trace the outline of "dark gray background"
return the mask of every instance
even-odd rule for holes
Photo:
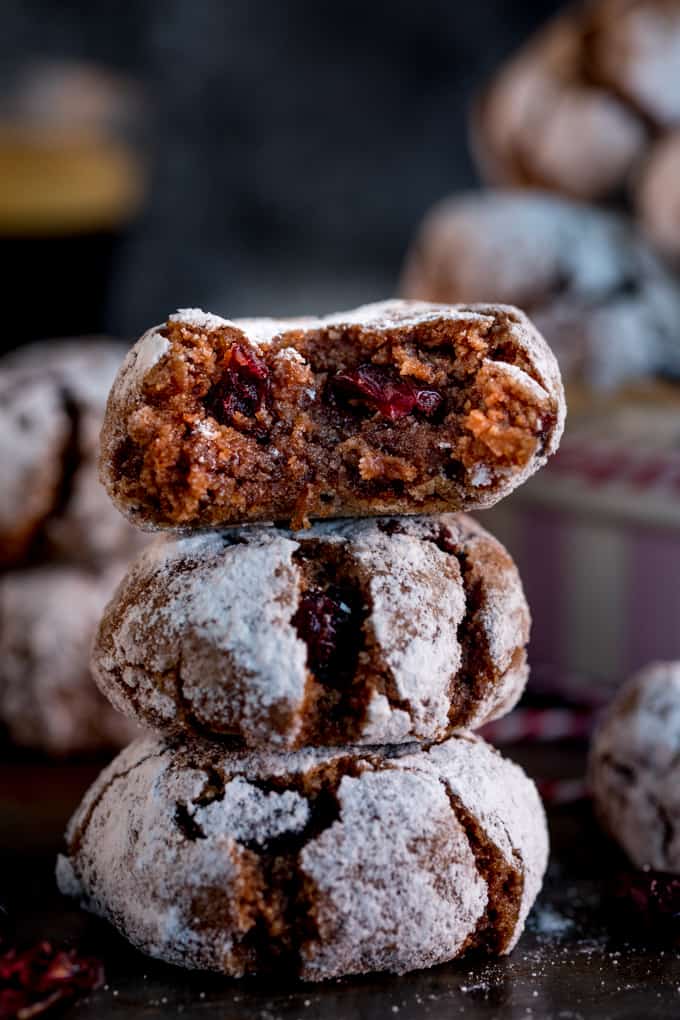
[[[143,81],[149,105],[145,137],[153,169],[148,207],[126,246],[109,315],[110,327],[133,335],[177,306],[199,304],[228,315],[326,311],[393,292],[405,246],[422,213],[438,196],[477,183],[466,139],[466,114],[472,96],[499,61],[557,8],[554,0],[456,2],[452,0],[324,3],[320,0],[101,0],[3,0],[0,62],[39,57],[80,57],[130,72]]]

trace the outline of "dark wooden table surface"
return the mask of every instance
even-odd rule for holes
[[[612,847],[599,834],[586,801],[549,810],[553,852],[547,882],[524,935],[513,955],[503,960],[471,959],[399,977],[381,975],[314,985],[287,984],[280,981],[236,981],[178,970],[144,958],[102,923],[79,912],[56,892],[52,869],[66,819],[100,766],[96,764],[49,764],[21,760],[0,762],[0,895],[22,940],[45,937],[77,944],[84,952],[102,957],[108,978],[105,987],[65,1009],[58,1015],[86,1020],[185,1016],[208,1020],[292,1020],[318,1017],[338,1020],[490,1018],[547,1020],[680,1018],[680,950],[669,945],[653,945],[643,932],[614,920],[602,890],[620,861]],[[516,748],[511,752],[534,776],[576,775],[584,768],[582,751],[554,748]]]

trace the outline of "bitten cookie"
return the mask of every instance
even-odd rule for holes
[[[103,608],[123,569],[112,569],[97,577],[75,568],[46,566],[0,574],[0,726],[14,744],[61,755],[120,747],[138,733],[138,729],[110,708],[97,689],[89,670],[90,646]]]
[[[597,812],[605,828],[622,846],[635,865],[660,871],[680,873],[680,662],[652,664],[632,678],[616,696],[593,740],[590,759],[590,782]]]
[[[636,194],[637,212],[642,228],[653,244],[676,265],[680,268],[680,129],[662,140],[650,150],[649,156],[640,174]]]
[[[637,378],[661,373],[680,376],[680,287],[627,219],[564,199],[523,191],[494,191],[453,197],[437,204],[427,215],[406,260],[401,287],[404,296],[439,301],[477,301],[483,294],[497,301],[516,303],[527,309],[557,356],[564,377],[604,388]]]
[[[0,360],[0,567],[16,564],[26,558],[57,558],[100,564],[115,556],[131,555],[141,545],[138,535],[112,506],[97,478],[98,440],[108,392],[126,350],[121,344],[92,337],[77,341],[52,341],[31,345],[8,354]]]
[[[475,736],[463,735],[427,749],[413,747],[234,753],[208,742],[174,743],[150,736],[133,743],[100,775],[69,824],[66,855],[59,859],[57,872],[60,889],[112,923],[140,950],[175,964],[239,976],[279,969],[311,981],[380,969],[399,973],[449,960],[476,946],[496,955],[512,950],[542,882],[548,846],[544,815],[536,789],[523,772]]]
[[[475,727],[512,709],[528,678],[525,648],[529,633],[529,612],[516,568],[503,547],[476,523],[460,514],[428,517],[384,518],[319,523],[299,534],[266,526],[200,534],[175,541],[159,540],[135,562],[106,609],[95,644],[91,664],[101,690],[118,709],[143,724],[171,733],[232,734],[254,747],[355,743],[370,744],[439,739],[455,729]]]
[[[111,392],[102,437],[102,478],[116,506],[141,527],[178,529],[272,520],[304,525],[311,518],[422,512],[491,506],[540,467],[558,445],[566,412],[558,368],[550,350],[526,317],[516,309],[484,305],[468,308],[393,300],[320,319],[281,321],[262,319],[230,321],[195,310],[184,310],[144,335],[126,359]]]

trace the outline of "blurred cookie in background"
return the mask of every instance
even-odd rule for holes
[[[628,381],[657,376],[680,377],[680,285],[641,237],[633,224],[625,217],[541,192],[501,191],[462,194],[440,202],[428,213],[406,258],[401,287],[402,296],[440,302],[493,301],[516,304],[528,311],[556,354],[565,380],[597,389],[611,389]]]
[[[112,506],[98,480],[97,466],[99,434],[109,388],[126,351],[123,344],[100,338],[82,338],[77,340],[47,341],[21,348],[0,359],[0,567],[7,567],[28,559],[35,561],[59,559],[92,565],[103,565],[112,557],[130,557],[144,541]]]
[[[638,217],[642,228],[649,240],[680,270],[680,129],[662,139],[652,148],[639,176],[635,198]]]
[[[550,22],[501,68],[473,109],[471,124],[472,147],[483,175],[490,184],[544,188],[582,199],[599,199],[620,189],[647,144],[647,128],[643,120],[614,92],[583,76],[583,34],[577,10]]]
[[[125,566],[112,567],[98,576],[72,566],[51,565],[0,574],[0,729],[14,745],[60,756],[122,747],[140,731],[135,726],[113,710],[96,688],[89,671],[90,645],[103,609]]]
[[[111,505],[98,478],[99,433],[110,386],[126,351],[124,345],[105,338],[85,337],[73,340],[45,341],[20,348],[0,359],[0,572],[0,644],[0,728],[9,743],[59,756],[121,747],[135,730],[110,708],[96,688],[89,669],[90,648],[103,608],[123,573],[126,562],[145,541]]]
[[[669,128],[680,123],[680,4],[675,0],[601,0],[585,8],[581,25],[584,43],[584,78],[590,78],[620,97],[647,122],[657,129]]]
[[[651,141],[680,123],[680,6],[676,0],[601,0],[569,10],[544,27],[498,72],[474,108],[471,127],[474,150],[485,178],[491,183],[551,189],[576,198],[598,200],[623,191]]]
[[[596,811],[604,827],[621,846],[637,867],[680,874],[680,661],[652,664],[631,678],[610,705],[592,744],[590,762],[590,780]]]

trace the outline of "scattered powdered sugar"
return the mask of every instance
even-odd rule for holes
[[[569,918],[560,913],[553,907],[549,905],[538,905],[533,912],[531,922],[532,928],[538,935],[551,936],[557,936],[565,934],[573,928],[574,922]]]

